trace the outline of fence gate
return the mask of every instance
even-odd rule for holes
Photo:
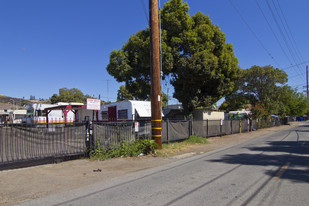
[[[0,125],[0,165],[3,165],[13,163],[51,158],[66,157],[76,155],[83,155],[86,149],[85,140],[85,124],[77,124],[64,126],[64,124],[49,124],[48,127],[44,124],[27,125],[11,124],[9,125]]]

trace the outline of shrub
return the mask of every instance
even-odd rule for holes
[[[196,144],[208,144],[208,142],[206,138],[194,136],[190,136],[188,139],[184,140],[185,143]]]
[[[106,148],[106,147],[101,145],[97,146],[97,148],[90,153],[91,160],[92,159],[98,159],[103,160],[116,157],[127,156],[132,156],[130,157],[137,156],[141,154],[142,154],[146,155],[154,152],[154,150],[159,146],[153,141],[155,140],[143,139],[139,139],[141,140],[136,140],[132,142],[127,142],[125,141],[121,142],[121,143],[119,147],[110,147]]]

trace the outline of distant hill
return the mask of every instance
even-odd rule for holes
[[[10,97],[6,96],[0,95],[0,110],[11,109],[23,109],[24,107],[25,106],[34,103],[46,103],[50,102],[48,100],[44,101],[34,100],[26,100],[26,99]]]

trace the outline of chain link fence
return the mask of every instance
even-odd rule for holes
[[[89,130],[89,124],[70,124],[66,125],[62,124],[36,124],[32,125],[14,124],[0,125],[0,166],[5,164],[50,158],[64,157],[89,154],[90,150],[98,146],[111,147],[118,147],[123,141],[130,142],[140,138],[144,138],[151,139],[151,121],[130,122],[94,122]],[[284,123],[275,118],[271,120],[211,120],[197,121],[193,120],[187,121],[162,121],[162,142],[167,143],[187,139],[192,135],[203,137],[210,137],[234,134],[248,132],[267,127],[279,126]]]
[[[227,135],[239,133],[251,132],[263,128],[265,128],[283,125],[283,121],[278,119],[268,119],[266,120],[201,120],[203,121],[192,120],[177,122],[167,120],[162,122],[162,142],[168,142],[177,141],[189,138],[191,135],[203,137],[208,138],[206,137],[211,137]]]
[[[73,155],[83,155],[85,152],[85,124],[77,124],[64,126],[63,124],[49,124],[48,127],[44,124],[22,125],[24,124],[8,124],[6,125],[0,125],[0,165],[19,162],[43,159],[46,158],[52,158],[65,157]]]

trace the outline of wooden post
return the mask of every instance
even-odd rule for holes
[[[162,120],[161,111],[161,89],[160,80],[161,76],[160,65],[160,49],[159,26],[159,17],[158,4],[158,0],[149,0],[150,32],[150,40],[151,46],[150,51],[151,59],[150,57],[151,91],[151,111],[152,133],[152,137],[158,145],[158,149],[162,149],[162,137],[161,118]]]

